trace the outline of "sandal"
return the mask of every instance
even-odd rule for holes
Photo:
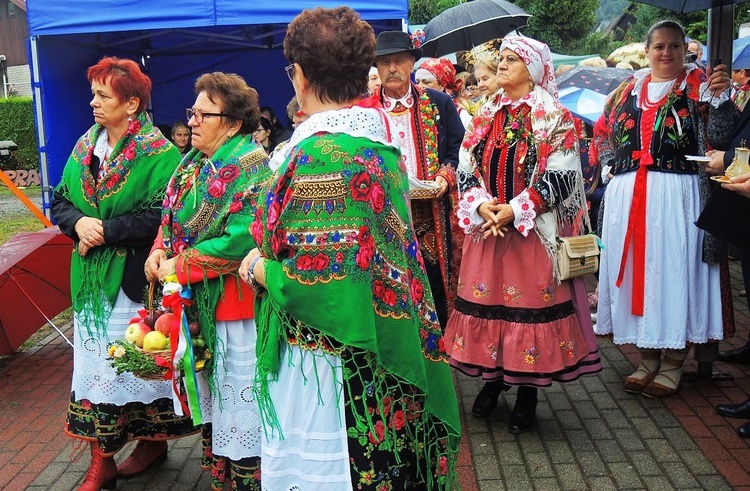
[[[657,375],[661,375],[672,383],[675,387],[669,387],[655,381],[653,381],[644,388],[642,392],[643,396],[651,398],[660,398],[672,396],[677,393],[682,377],[682,365],[676,366],[669,362],[669,358],[665,357],[664,361]],[[673,367],[671,368],[664,369],[665,364]]]
[[[655,378],[658,374],[658,370],[654,370],[642,378],[635,378],[631,376],[626,378],[624,384],[624,388],[625,392],[633,394],[638,394],[643,393],[647,386],[650,386]]]

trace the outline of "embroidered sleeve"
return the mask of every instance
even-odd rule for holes
[[[455,189],[456,189],[456,182],[457,184],[456,175],[456,170],[453,166],[449,165],[443,165],[439,170],[436,175],[444,178],[448,183],[449,187],[449,191]]]
[[[564,202],[576,188],[578,182],[581,178],[580,173],[574,170],[566,169],[555,170],[549,169],[543,173],[530,189],[536,193],[537,197],[533,197],[544,207],[538,211],[542,213],[560,203]]]
[[[527,237],[530,230],[534,228],[534,221],[537,215],[536,200],[532,197],[535,193],[539,199],[538,194],[532,189],[527,189],[509,201],[515,216],[513,226],[523,235]]]
[[[464,193],[459,201],[457,212],[459,226],[460,226],[468,236],[475,233],[484,222],[483,218],[479,215],[478,210],[479,206],[483,203],[492,200],[492,196],[487,191],[480,187],[473,187]]]

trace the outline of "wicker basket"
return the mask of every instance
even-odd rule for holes
[[[410,199],[415,200],[435,199],[440,192],[441,188],[440,186],[436,186],[434,181],[419,181],[424,185],[428,187],[420,187],[416,188],[410,187],[409,191]]]

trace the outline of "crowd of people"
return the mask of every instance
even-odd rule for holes
[[[625,392],[666,398],[679,390],[683,363],[692,345],[725,339],[734,329],[722,306],[728,294],[725,240],[694,226],[715,184],[708,177],[723,174],[749,127],[724,65],[702,69],[688,60],[685,30],[672,20],[655,24],[645,42],[650,67],[637,71],[612,93],[594,131],[596,164],[607,184],[601,206],[601,266],[597,324],[592,323],[583,277],[563,277],[557,262],[558,238],[592,233],[581,159],[581,127],[559,100],[551,54],[545,43],[514,33],[471,54],[472,68],[461,73],[446,59],[424,59],[406,32],[388,31],[378,34],[349,7],[306,9],[289,24],[284,42],[286,72],[296,94],[285,110],[292,126],[287,130],[240,75],[218,72],[201,75],[195,83],[195,101],[166,137],[147,115],[151,82],[135,61],[106,57],[88,70],[95,124],[76,142],[51,206],[62,231],[77,244],[71,267],[75,352],[66,433],[89,443],[91,464],[80,490],[112,489],[118,479],[137,475],[168,455],[167,440],[202,432],[204,468],[212,473],[212,489],[263,490],[454,489],[461,427],[451,368],[485,382],[471,408],[479,419],[494,412],[503,391],[516,390],[515,403],[506,423],[511,433],[524,433],[534,427],[539,389],[602,371],[595,334],[611,336],[615,344],[636,344],[641,356],[637,369],[622,382]],[[108,357],[108,343],[122,338],[130,318],[141,306],[146,285],[173,280],[192,290],[201,333],[212,356],[199,376],[202,425],[177,409],[172,380],[153,380],[115,371]],[[744,175],[720,186],[750,199],[750,179]],[[749,402],[718,406],[720,414],[750,419]],[[112,457],[131,439],[139,442],[120,466]],[[417,183],[435,191],[426,198],[409,190]],[[750,437],[750,423],[737,431]]]

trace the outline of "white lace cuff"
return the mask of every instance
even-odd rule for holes
[[[534,204],[530,197],[528,190],[525,190],[521,193],[509,201],[514,213],[514,226],[523,236],[528,236],[529,231],[533,229],[535,225],[534,221],[537,215]]]
[[[603,165],[602,168],[601,172],[601,176],[602,184],[606,185],[610,180],[609,174],[610,174],[612,167],[612,166],[607,165]]]
[[[478,211],[479,206],[483,203],[492,200],[492,196],[485,190],[479,187],[473,187],[464,193],[459,201],[457,213],[458,223],[467,235],[473,234],[484,222]]]
[[[714,97],[708,89],[708,82],[702,82],[700,88],[701,98],[701,102],[710,102],[711,106],[716,109],[723,103],[729,99],[731,90],[729,89],[726,90],[719,95]]]

